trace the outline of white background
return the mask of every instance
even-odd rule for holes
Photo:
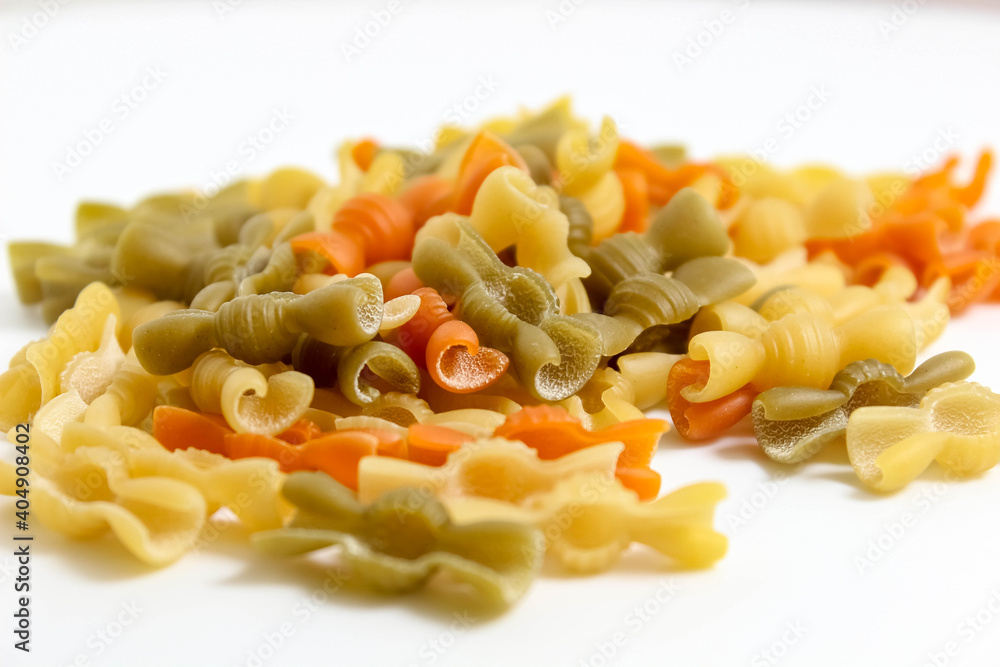
[[[609,113],[632,139],[686,142],[697,157],[762,148],[772,137],[778,146],[767,159],[781,166],[822,159],[855,171],[908,168],[944,132],[958,134],[953,148],[971,159],[982,145],[1000,146],[1000,13],[988,5],[909,2],[907,15],[885,3],[561,3],[568,16],[552,24],[559,0],[533,4],[408,1],[349,63],[342,49],[386,2],[345,3],[236,1],[228,13],[220,2],[68,3],[16,49],[12,41],[44,3],[3,1],[0,12],[0,232],[6,237],[69,240],[74,204],[83,197],[130,203],[154,189],[206,185],[232,160],[245,175],[261,174],[281,164],[301,164],[334,179],[332,148],[343,138],[371,134],[390,144],[422,141],[487,79],[497,88],[473,103],[469,123],[573,92],[581,112],[595,120]],[[321,568],[255,556],[234,528],[205,550],[159,572],[140,565],[111,539],[79,544],[38,528],[32,569],[33,653],[13,651],[13,558],[0,556],[0,665],[253,665],[252,652],[267,657],[261,664],[466,665],[927,665],[997,665],[1000,655],[1000,603],[1000,471],[947,487],[935,471],[893,496],[881,497],[860,489],[842,453],[829,452],[776,483],[785,470],[761,456],[745,424],[735,437],[693,448],[668,435],[654,463],[667,489],[708,478],[725,482],[731,495],[720,505],[718,524],[731,539],[729,555],[710,572],[675,572],[646,552],[631,553],[614,572],[581,580],[547,572],[516,607],[496,618],[472,610],[467,631],[446,601],[421,593],[393,600],[344,590],[310,610],[304,602],[325,581]],[[1000,387],[996,334],[1000,307],[980,306],[958,319],[929,353],[960,347],[976,355],[977,380]],[[16,303],[4,258],[0,267],[0,354],[7,355],[45,331],[37,313]],[[60,180],[53,165],[107,117],[112,129],[90,155]],[[831,95],[790,137],[777,123],[808,99],[815,86]],[[262,151],[250,151],[243,142],[266,126],[277,109],[294,118]],[[148,67],[165,74],[125,116],[120,98],[142,82]],[[122,605],[137,607],[136,618],[110,645],[98,638],[132,616]],[[4,501],[0,539],[10,543],[12,504]],[[886,548],[861,572],[857,563],[879,539]],[[704,47],[680,67],[676,59],[699,35]],[[1000,189],[993,187],[983,211],[1000,214]],[[915,518],[896,539],[889,530],[908,513]],[[284,629],[286,636],[276,653],[265,642]],[[678,589],[667,603],[656,601],[664,584]],[[600,655],[619,632],[611,661]]]

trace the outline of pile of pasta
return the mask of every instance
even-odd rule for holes
[[[993,158],[984,152],[968,184],[956,181],[956,160],[916,179],[891,173],[859,179],[824,166],[781,171],[739,156],[698,163],[674,145],[648,149],[620,137],[611,118],[592,129],[561,99],[545,110],[496,119],[474,130],[445,127],[431,153],[387,146],[371,139],[347,142],[338,151],[340,178],[334,185],[303,169],[287,168],[207,194],[190,191],[148,197],[129,209],[95,202],[78,206],[74,244],[11,242],[10,259],[19,296],[53,324],[47,336],[22,348],[0,379],[0,428],[30,423],[30,488],[36,517],[55,530],[80,538],[112,533],[131,554],[152,565],[168,564],[201,544],[208,520],[223,508],[244,525],[256,550],[290,556],[334,546],[350,574],[382,591],[406,591],[443,577],[503,606],[523,595],[547,557],[570,573],[607,570],[635,542],[685,567],[709,567],[726,553],[728,539],[712,527],[724,487],[710,481],[663,493],[652,460],[668,423],[643,412],[665,404],[677,433],[693,442],[713,438],[749,417],[764,456],[794,464],[841,442],[861,483],[879,492],[901,488],[935,462],[959,477],[985,472],[1000,459],[1000,396],[969,380],[975,365],[965,352],[945,352],[916,365],[920,353],[941,335],[950,317],[973,302],[1000,299],[1000,221],[971,221]],[[3,466],[3,490],[14,493],[14,469]]]

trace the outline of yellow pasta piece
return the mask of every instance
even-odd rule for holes
[[[450,456],[446,464],[439,468],[387,457],[364,457],[359,464],[358,498],[362,502],[370,502],[390,490],[405,487],[415,487],[439,497],[470,496],[489,498],[517,503],[533,495],[553,489],[560,480],[572,475],[585,473],[613,477],[617,460],[624,447],[621,443],[609,443],[585,448],[556,460],[540,461],[536,451],[519,442],[494,438],[467,444]]]
[[[667,390],[667,380],[670,370],[676,362],[685,356],[660,352],[642,352],[623,355],[617,359],[617,363],[621,376],[631,383],[634,396],[635,407],[641,410],[646,410],[661,403],[665,399]]]
[[[420,297],[416,295],[411,294],[397,297],[385,303],[383,310],[383,315],[379,330],[381,334],[395,329],[401,326],[410,320],[417,312],[421,303]]]
[[[236,360],[223,350],[215,349],[201,355],[194,365],[192,384],[190,389],[192,398],[200,410],[222,414],[231,428],[238,433],[257,433],[270,435],[282,432],[299,419],[312,402],[314,391],[313,380],[308,375],[289,369],[283,364],[252,366]]]
[[[618,231],[624,213],[625,203],[623,185],[615,172],[608,172],[592,187],[576,196],[591,214],[593,222],[593,242],[597,243],[611,236]]]
[[[636,406],[634,387],[622,374],[610,368],[604,368],[597,371],[584,387],[575,395],[563,400],[559,403],[574,417],[580,420],[587,430],[599,430],[624,421],[643,419],[646,415]]]
[[[802,212],[799,207],[786,200],[775,197],[767,197],[749,202],[739,213],[730,229],[735,254],[760,263],[768,262],[784,252],[802,245],[807,236]]]
[[[29,345],[24,352],[24,363],[14,366],[0,377],[0,390],[4,400],[0,408],[1,428],[6,431],[18,423],[26,422],[43,405],[61,392],[60,376],[67,365],[78,353],[95,351],[101,343],[109,316],[114,316],[116,322],[120,315],[117,300],[109,288],[101,283],[93,283],[82,290],[74,307],[60,315],[47,338]]]
[[[854,470],[864,483],[879,491],[890,491],[903,487],[918,476],[935,460],[958,477],[971,476],[993,468],[1000,460],[1000,396],[979,384],[971,382],[954,382],[928,391],[918,408],[892,407],[862,407],[852,413],[847,424],[847,452]]]
[[[771,324],[758,340],[738,333],[723,331],[709,331],[697,335],[689,342],[689,355],[696,360],[710,360],[710,376],[704,385],[695,384],[681,389],[682,396],[693,403],[716,400],[751,382],[759,392],[776,386],[828,387],[837,372],[851,362],[871,358],[890,364],[905,375],[913,369],[917,351],[913,320],[902,306],[881,306],[837,328],[814,314],[800,313],[788,315]],[[871,336],[872,331],[879,331],[879,336]]]
[[[568,281],[585,277],[590,274],[590,268],[584,260],[572,254],[567,245],[569,222],[560,209],[557,195],[550,188],[535,185],[526,173],[515,167],[500,167],[488,175],[477,193],[468,221],[495,252],[511,246],[515,246],[518,265],[536,270],[557,290]]]
[[[94,399],[87,408],[83,421],[92,426],[106,427],[123,425],[130,426],[137,426],[150,414],[156,403],[159,382],[161,378],[152,375],[143,369],[134,352],[130,350],[114,379],[103,394]]]
[[[624,488],[618,480],[586,475],[577,475],[559,482],[551,491],[534,496],[519,505],[471,497],[445,498],[445,505],[456,523],[463,524],[484,521],[518,521],[538,526],[546,538],[549,552],[569,571],[582,574],[602,571],[611,566],[632,543],[645,544],[687,567],[709,567],[727,552],[727,538],[712,529],[715,506],[725,495],[724,487],[717,483],[704,483],[687,486],[649,503],[640,503],[635,493]]]
[[[619,144],[619,137],[616,125],[610,117],[604,117],[597,136],[591,137],[589,132],[579,129],[567,131],[559,140],[556,151],[556,165],[562,179],[562,192],[568,195],[577,196],[593,188],[611,171]]]
[[[116,335],[116,317],[112,315],[106,319],[100,344],[96,350],[77,353],[67,364],[60,374],[60,393],[75,391],[87,405],[108,388],[125,359]]]

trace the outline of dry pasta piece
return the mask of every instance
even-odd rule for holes
[[[1000,396],[974,382],[955,382],[932,389],[921,400],[919,407],[862,407],[852,412],[847,425],[847,452],[855,472],[864,483],[878,491],[892,491],[904,486],[914,479],[935,460],[956,476],[971,476],[993,468],[1000,460]]]
[[[85,423],[94,426],[137,426],[144,421],[153,409],[157,398],[158,378],[147,373],[139,363],[134,353],[130,351],[106,391],[91,402],[88,407],[84,419]]]
[[[61,392],[61,377],[68,364],[80,354],[96,351],[105,337],[107,319],[112,316],[116,321],[120,314],[117,301],[109,288],[101,283],[93,283],[82,290],[74,307],[61,315],[46,339],[28,345],[22,361],[3,374],[0,386],[4,391],[0,414],[3,418],[0,427],[5,431],[28,420],[31,415]]]
[[[440,496],[473,496],[518,502],[532,495],[552,489],[559,480],[577,473],[590,473],[612,477],[623,445],[619,443],[608,443],[585,448],[556,460],[540,461],[536,451],[521,443],[495,438],[467,444],[451,455],[441,468],[383,457],[370,457],[362,459],[359,469],[358,497],[364,503],[394,489],[412,486]]]
[[[493,384],[503,376],[509,364],[509,359],[502,353],[492,348],[480,347],[474,330],[463,322],[455,320],[443,324],[434,331],[430,338],[426,351],[428,372],[434,382],[454,393],[469,393],[481,390]]]
[[[276,555],[297,555],[333,545],[341,546],[340,559],[349,567],[351,574],[367,584],[384,592],[404,592],[423,586],[437,571],[446,571],[453,580],[469,584],[488,603],[503,606],[513,603],[525,592],[541,567],[544,553],[544,540],[537,529],[513,522],[453,525],[441,504],[413,489],[397,489],[365,506],[359,503],[347,489],[322,473],[299,472],[289,476],[282,493],[297,507],[296,515],[286,528],[253,535],[253,543],[258,549]]]
[[[454,185],[450,180],[432,175],[417,177],[400,195],[397,200],[410,211],[412,217],[414,230],[419,231],[430,218],[445,213],[451,204],[454,196]]]
[[[598,431],[589,431],[576,419],[563,409],[550,406],[526,407],[510,416],[494,433],[498,437],[520,441],[536,450],[540,459],[545,460],[557,459],[585,448],[609,442],[621,442],[624,447],[617,463],[616,473],[627,488],[631,488],[630,481],[640,488],[633,488],[642,500],[648,500],[655,497],[659,490],[659,475],[650,469],[648,473],[640,473],[639,469],[648,469],[660,437],[669,428],[665,421],[654,419],[638,419],[608,426]]]
[[[169,405],[156,406],[153,412],[153,437],[165,448],[170,451],[181,449],[196,448],[222,455],[226,454],[225,437],[233,432],[220,415],[213,416]]]
[[[333,346],[358,345],[371,339],[378,331],[384,311],[381,283],[371,274],[362,274],[354,278],[331,284],[301,296],[286,292],[238,297],[225,303],[217,313],[189,309],[171,312],[138,327],[133,335],[134,349],[144,368],[155,375],[169,375],[190,367],[199,355],[215,347],[221,347],[235,358],[253,365],[280,361],[292,352],[298,342],[300,334],[305,333]]]
[[[709,375],[709,362],[684,358],[675,363],[670,370],[667,381],[667,402],[673,423],[679,434],[690,440],[701,440],[715,437],[725,432],[749,414],[757,392],[748,384],[729,394],[706,402],[692,403],[683,396],[683,390],[687,387],[706,382]]]
[[[649,184],[649,197],[651,202],[661,206],[667,203],[678,191],[694,183],[706,171],[704,166],[692,164],[685,164],[673,171],[659,162],[652,153],[627,140],[623,140],[619,144],[614,163],[616,169],[634,169],[643,173]]]
[[[353,277],[359,274],[370,264],[393,259],[407,259],[413,244],[414,227],[411,212],[399,202],[387,196],[374,193],[363,193],[348,200],[336,211],[330,232],[312,232],[292,239],[291,244],[295,252],[314,251],[328,261],[330,273],[343,273]]]
[[[411,295],[424,286],[413,270],[412,266],[399,271],[391,278],[385,289],[385,298],[390,299],[395,299],[405,295]]]
[[[408,432],[408,457],[411,461],[431,466],[442,466],[447,462],[448,456],[476,438],[466,433],[449,427],[431,424],[417,424],[409,425]]]
[[[318,437],[323,434],[323,429],[315,422],[307,418],[301,418],[283,431],[274,436],[290,444],[297,445]]]
[[[484,131],[474,137],[462,159],[456,184],[452,209],[463,216],[472,213],[473,204],[483,183],[492,172],[504,166],[511,166],[528,173],[528,167],[518,152],[492,132]]]
[[[355,163],[361,171],[367,171],[375,157],[379,149],[377,141],[371,138],[366,138],[357,142],[351,149],[351,156]]]
[[[362,458],[377,455],[379,438],[372,434],[354,430],[330,433],[298,445],[293,445],[273,437],[248,433],[226,435],[225,441],[226,455],[233,459],[260,457],[275,459],[284,471],[317,470],[326,473],[348,488],[356,490],[358,486],[358,465]]]
[[[975,364],[967,353],[955,351],[937,355],[924,362],[905,379],[892,366],[873,360],[852,362],[836,375],[828,390],[797,387],[778,387],[760,394],[753,403],[754,430],[759,444],[766,455],[774,460],[785,463],[795,463],[809,458],[829,443],[843,436],[850,416],[856,409],[869,406],[916,407],[927,391],[941,384],[963,380],[973,373]]]
[[[444,502],[450,514],[460,523],[509,520],[538,525],[547,539],[548,552],[571,574],[588,574],[608,569],[633,542],[647,545],[685,567],[700,568],[709,567],[724,555],[728,546],[727,538],[712,528],[715,506],[726,495],[723,486],[717,483],[694,484],[675,491],[651,503],[640,503],[634,494],[615,480],[585,475],[578,475],[559,482],[552,491],[530,498],[520,506],[476,498],[446,498]]]
[[[191,397],[201,411],[221,413],[234,431],[270,435],[284,431],[299,419],[312,402],[314,391],[313,381],[309,376],[289,369],[282,364],[270,368],[263,366],[254,367],[235,360],[224,351],[216,349],[202,354],[193,366]]]
[[[692,338],[689,345],[691,359],[710,362],[708,379],[685,387],[679,392],[683,398],[694,403],[703,403],[721,398],[750,383],[757,392],[783,386],[828,387],[836,373],[850,362],[871,358],[890,364],[903,373],[913,369],[917,350],[913,319],[902,306],[880,306],[836,329],[820,317],[806,313],[797,313],[785,316],[770,325],[758,340],[734,332],[720,331],[703,332]],[[880,336],[871,336],[871,331],[880,331]]]
[[[617,176],[622,185],[625,204],[625,208],[620,228],[620,232],[632,232],[641,233],[645,231],[649,221],[650,210],[649,203],[649,187],[646,177],[641,171],[634,169],[616,169]]]

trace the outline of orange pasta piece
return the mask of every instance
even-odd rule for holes
[[[630,141],[624,140],[619,143],[614,165],[616,170],[636,170],[642,173],[647,179],[649,191],[649,200],[656,205],[664,205],[681,189],[690,185],[706,172],[706,166],[691,163],[682,165],[677,170],[672,170],[661,164],[653,154]]]
[[[539,458],[545,460],[556,459],[586,447],[609,442],[622,442],[625,447],[618,461],[618,466],[624,468],[648,467],[653,457],[660,437],[670,426],[663,420],[646,418],[619,423],[597,431],[588,431],[579,420],[560,407],[544,405],[526,407],[508,416],[505,422],[494,431],[496,436],[521,441],[538,451]]]
[[[692,403],[683,398],[681,391],[684,387],[705,382],[709,376],[710,362],[685,358],[677,362],[671,369],[668,375],[667,390],[667,403],[675,428],[683,437],[693,440],[701,440],[714,437],[726,431],[750,413],[756,393],[749,384],[728,395],[706,403]]]
[[[452,210],[465,216],[471,212],[474,199],[482,183],[490,173],[502,166],[514,166],[526,172],[530,171],[520,154],[495,134],[489,131],[482,131],[474,137],[461,162],[454,195]]]
[[[318,437],[322,435],[322,431],[316,423],[304,418],[301,418],[281,433],[276,435],[277,438],[294,445],[298,445]]]
[[[449,209],[455,190],[454,185],[450,180],[434,175],[427,175],[416,178],[410,186],[398,196],[398,201],[410,211],[412,217],[414,230],[419,230],[430,218],[443,213]]]
[[[162,405],[155,408],[153,412],[153,437],[167,449],[171,451],[182,449],[195,448],[225,455],[225,438],[232,433],[221,416],[195,412],[174,406]]]
[[[437,425],[416,423],[408,426],[408,456],[409,460],[431,466],[441,466],[445,464],[449,455],[474,439],[471,435],[455,429]]]
[[[396,200],[377,193],[364,193],[346,201],[335,214],[330,232],[310,232],[294,238],[290,241],[295,252],[312,251],[323,257],[329,264],[325,272],[329,274],[342,273],[352,277],[362,272],[366,266],[388,260],[409,259],[414,241],[413,221],[409,210]]]
[[[378,144],[374,139],[366,138],[358,142],[351,150],[351,156],[356,165],[363,171],[367,171],[376,156],[378,149]]]
[[[434,330],[427,343],[425,357],[426,367],[432,380],[439,386],[453,393],[471,393],[490,386],[503,376],[509,364],[508,357],[496,349],[479,346],[478,336],[468,324],[457,320],[451,320],[443,323]]]
[[[422,287],[411,292],[421,298],[421,304],[417,312],[412,318],[397,329],[396,343],[420,368],[426,368],[426,354],[427,346],[431,336],[438,327],[445,323],[454,319],[446,304],[437,291],[429,287]]]
[[[618,467],[615,473],[616,478],[627,488],[635,492],[641,501],[647,501],[655,499],[659,492],[661,484],[661,477],[659,473],[651,469],[642,467],[626,468]]]
[[[637,169],[620,169],[615,171],[623,188],[625,203],[624,213],[619,231],[624,232],[630,231],[637,232],[645,232],[649,219],[649,188],[645,175]]]
[[[370,433],[353,430],[325,434],[300,445],[293,445],[273,437],[256,434],[241,433],[228,435],[225,440],[227,455],[233,459],[264,457],[276,460],[283,471],[312,470],[324,472],[352,490],[357,490],[359,461],[364,457],[377,455],[379,438]]]
[[[386,301],[402,296],[412,294],[424,286],[411,267],[408,267],[401,270],[392,276],[387,285],[385,291],[385,297]]]

